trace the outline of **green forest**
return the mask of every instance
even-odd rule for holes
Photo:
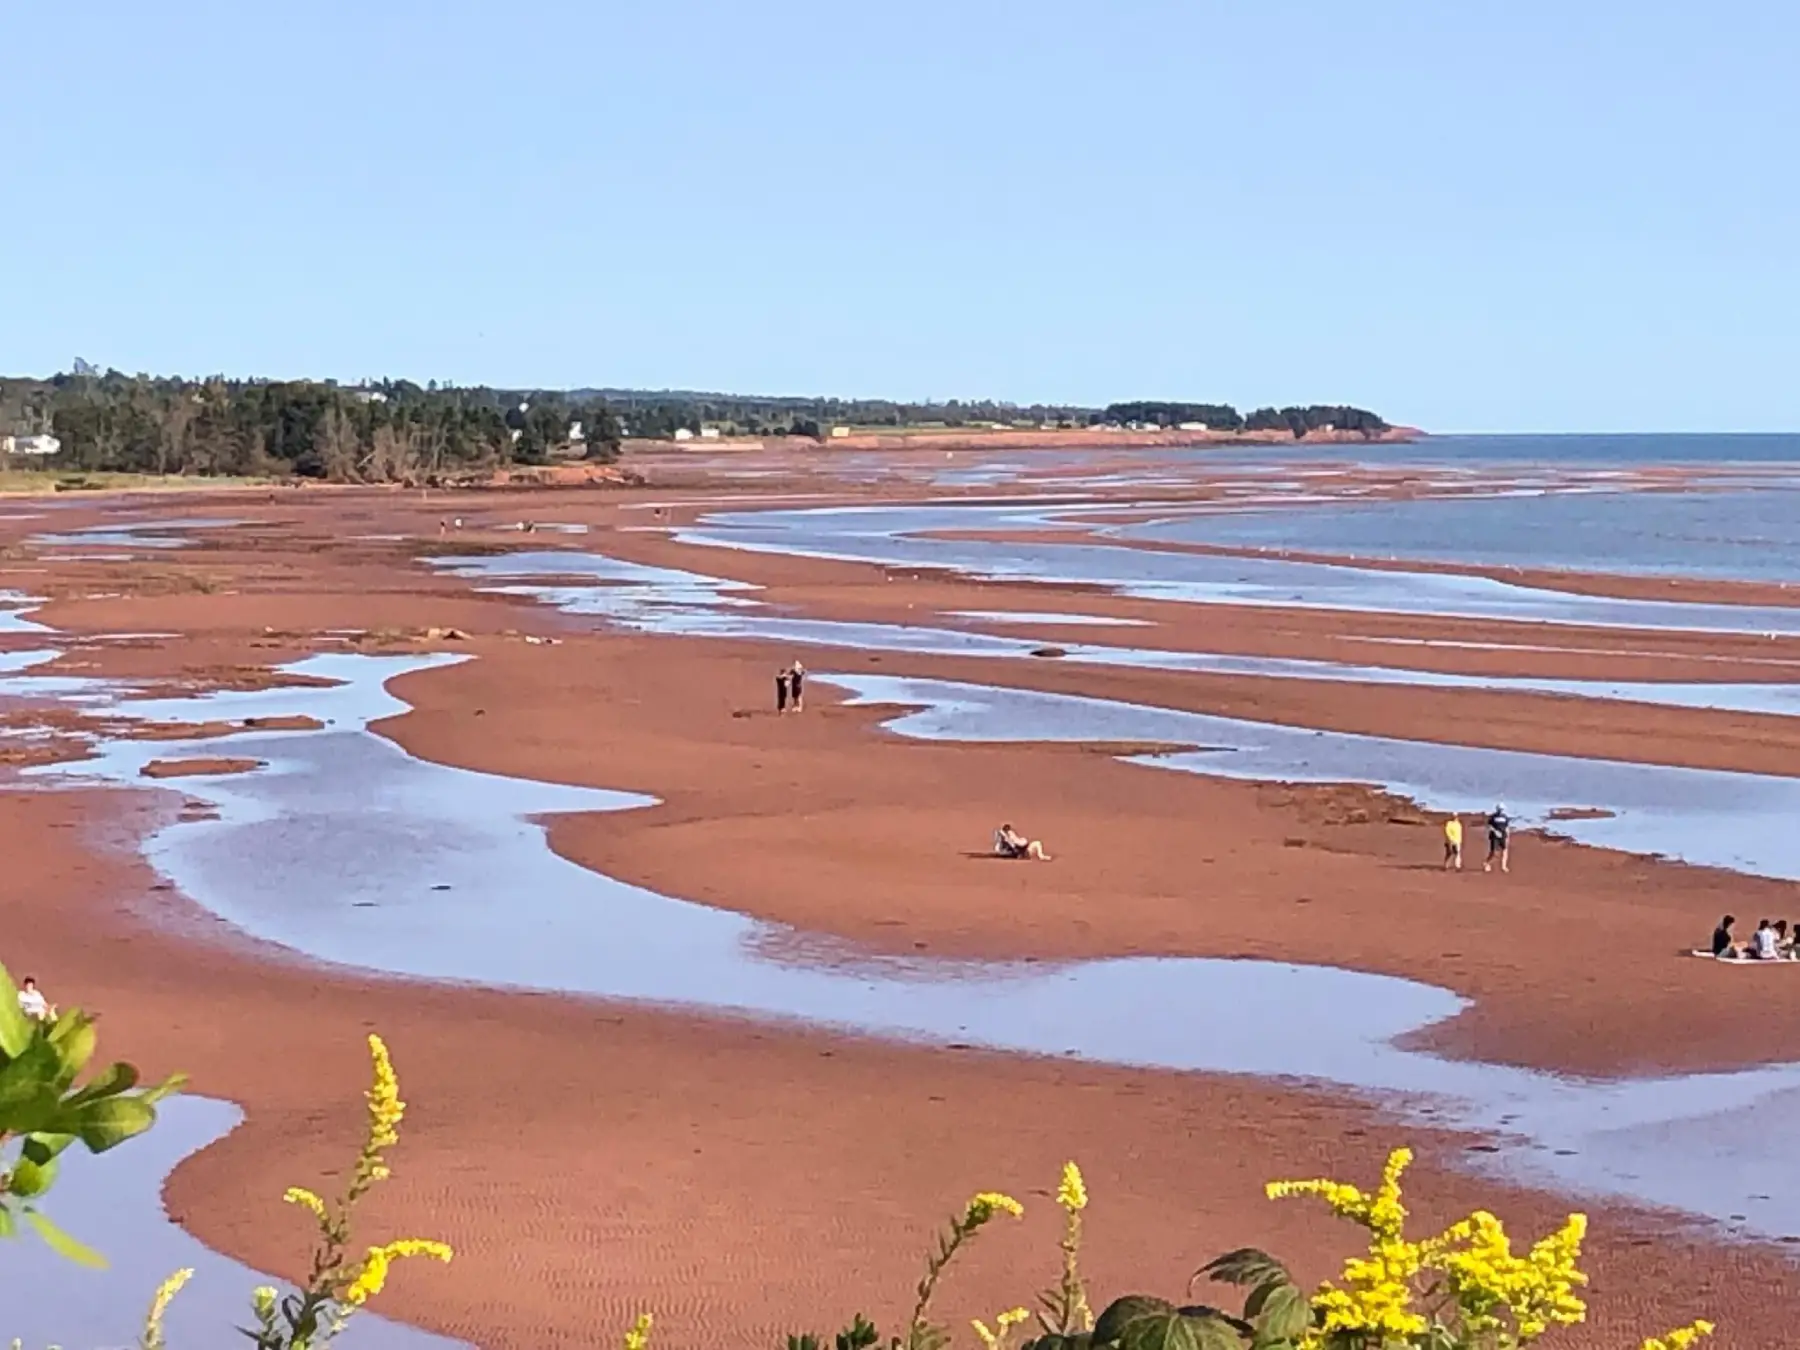
[[[76,371],[42,379],[0,378],[0,435],[54,435],[62,446],[43,466],[60,471],[298,477],[344,482],[433,482],[514,465],[538,465],[565,458],[611,461],[627,439],[660,439],[713,427],[727,435],[826,438],[832,425],[859,428],[1164,426],[1198,423],[1225,433],[1334,429],[1373,436],[1389,425],[1373,412],[1345,406],[1262,408],[1244,416],[1228,404],[1129,401],[1101,408],[985,401],[908,402],[611,389],[513,390],[391,380],[349,386],[331,382],[158,377],[96,371],[83,363]]]

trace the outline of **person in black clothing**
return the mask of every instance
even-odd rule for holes
[[[1717,958],[1727,958],[1735,956],[1735,942],[1731,930],[1736,918],[1728,914],[1723,917],[1712,935],[1711,948],[1712,955]]]
[[[1509,839],[1511,822],[1502,805],[1497,805],[1487,818],[1488,852],[1483,871],[1491,871],[1495,859],[1498,858],[1502,873],[1509,872]]]
[[[789,676],[789,671],[784,668],[777,673],[776,680],[776,711],[780,714],[786,711],[790,691]]]

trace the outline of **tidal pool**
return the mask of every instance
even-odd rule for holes
[[[1568,593],[1460,573],[1379,570],[1266,556],[1212,555],[1129,547],[1096,541],[1067,517],[1107,506],[1015,502],[1004,505],[882,505],[715,512],[674,534],[682,542],[736,550],[951,571],[985,580],[1078,583],[1105,587],[1118,594],[1154,600],[1628,628],[1787,635],[1800,634],[1800,608],[1621,599]],[[1041,543],[922,536],[928,533],[1039,531],[1069,530],[1070,543]],[[1297,512],[1291,547],[1304,548],[1303,517]]]
[[[250,1292],[258,1286],[283,1283],[208,1249],[167,1216],[160,1192],[178,1162],[227,1135],[242,1117],[229,1103],[181,1095],[161,1105],[154,1130],[102,1155],[72,1150],[42,1208],[64,1229],[99,1250],[110,1262],[106,1270],[82,1268],[54,1254],[33,1235],[7,1243],[0,1269],[0,1337],[20,1339],[31,1350],[60,1345],[87,1350],[138,1346],[145,1312],[156,1289],[173,1271],[191,1267],[196,1273],[172,1305],[165,1320],[169,1346],[212,1347],[244,1342],[233,1329],[251,1323]],[[462,1344],[366,1313],[359,1313],[340,1343],[354,1350],[453,1350]],[[296,1260],[309,1251],[313,1230],[307,1215],[295,1208],[288,1219]],[[293,1184],[320,1185],[317,1178],[294,1177]]]
[[[920,655],[1007,658],[1041,657],[1046,640],[936,626],[811,619],[788,616],[753,598],[754,585],[696,573],[625,562],[599,555],[566,551],[433,559],[434,564],[460,577],[508,583],[487,588],[493,592],[530,597],[567,613],[591,616],[620,627],[665,635],[740,638]],[[1257,677],[1475,690],[1632,702],[1691,709],[1800,715],[1800,682],[1658,682],[1473,675],[1321,660],[1230,655],[1111,645],[1057,642],[1056,659],[1069,664]],[[961,617],[997,623],[1125,625],[1128,621],[1055,613],[963,611]],[[551,584],[543,578],[566,578],[576,584]]]
[[[1800,1066],[1617,1082],[1582,1081],[1401,1049],[1396,1039],[1459,1011],[1461,999],[1425,984],[1327,967],[1208,958],[1130,957],[1061,962],[949,960],[879,955],[628,885],[569,863],[548,848],[542,817],[563,812],[633,809],[651,800],[634,794],[483,774],[416,759],[370,729],[370,722],[406,709],[384,682],[457,658],[327,655],[288,668],[342,684],[117,704],[120,715],[194,721],[306,712],[327,724],[312,732],[245,732],[200,743],[105,743],[96,759],[29,772],[30,782],[139,785],[144,761],[196,751],[264,759],[268,766],[245,774],[183,779],[181,793],[214,804],[218,819],[172,822],[146,842],[146,855],[181,891],[246,931],[321,961],[409,976],[558,991],[827,1027],[924,1043],[962,1042],[1008,1051],[1152,1068],[1249,1074],[1377,1094],[1396,1114],[1397,1135],[1415,1117],[1500,1135],[1495,1164],[1529,1180],[1682,1209],[1717,1220],[1747,1214],[1747,1230],[1771,1236],[1800,1231],[1800,1156],[1785,1144],[1800,1095]],[[1035,739],[1057,717],[1064,736],[1194,741],[1199,718],[1126,708],[1050,699],[934,682],[872,684],[854,676],[823,676],[866,700],[901,701],[926,710],[898,715],[901,732],[953,735],[981,726]],[[1313,734],[1277,729],[1260,749],[1268,769]],[[1680,771],[1634,766],[1645,800],[1659,799],[1653,781]]]

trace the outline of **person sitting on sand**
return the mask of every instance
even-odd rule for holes
[[[1766,918],[1760,919],[1751,943],[1745,953],[1750,959],[1765,960],[1773,960],[1778,958],[1778,946],[1775,931],[1770,921]]]
[[[1040,840],[1029,840],[1015,830],[1009,822],[1000,827],[995,836],[995,851],[999,856],[1016,859],[1050,860]]]
[[[1453,867],[1457,870],[1462,870],[1463,826],[1458,816],[1452,814],[1444,824],[1445,849],[1443,866],[1447,870]]]
[[[1789,941],[1787,920],[1775,920],[1772,925],[1775,940],[1774,959],[1783,959],[1788,956],[1791,945]]]
[[[26,976],[17,994],[20,1011],[27,1017],[37,1021],[49,1021],[54,1015],[54,1010],[38,987],[34,977]]]
[[[1728,914],[1723,917],[1712,935],[1711,954],[1717,959],[1731,959],[1737,956],[1737,947],[1731,930],[1736,918]]]

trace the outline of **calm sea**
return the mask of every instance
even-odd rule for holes
[[[1743,466],[1717,486],[1675,492],[1610,490],[1603,480],[1576,494],[1525,488],[1517,495],[1387,501],[1345,500],[1181,517],[1118,530],[1120,538],[1304,550],[1363,557],[1709,578],[1800,582],[1800,435],[1496,435],[1434,437],[1408,445],[1356,447],[1355,459],[1369,464],[1474,467],[1516,466],[1527,484],[1532,466],[1623,471],[1634,467]]]

